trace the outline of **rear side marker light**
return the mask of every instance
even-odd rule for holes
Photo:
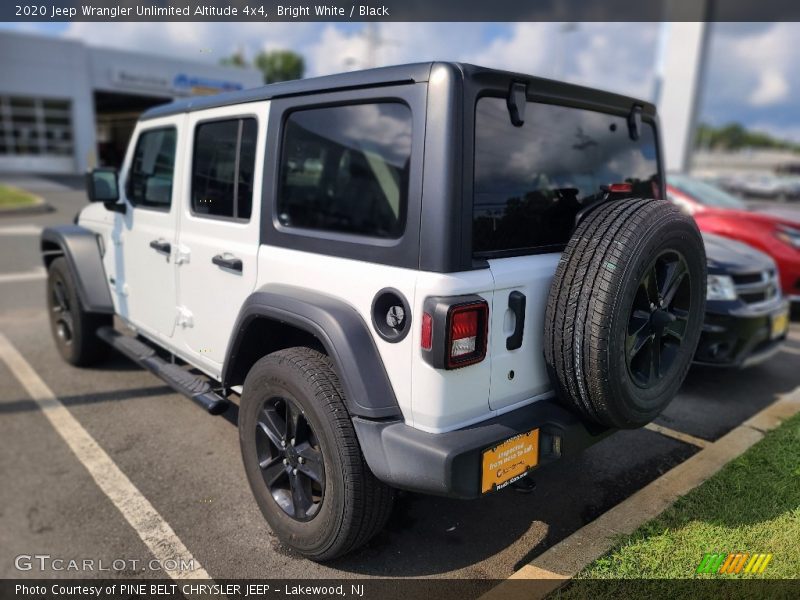
[[[433,322],[432,316],[428,313],[423,313],[422,321],[422,325],[421,346],[423,350],[429,351],[432,347],[432,334]]]

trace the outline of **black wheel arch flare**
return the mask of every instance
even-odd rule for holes
[[[372,419],[398,418],[402,416],[392,386],[377,348],[367,325],[356,310],[342,300],[320,293],[293,286],[278,284],[267,284],[251,294],[241,307],[227,350],[221,378],[225,387],[242,384],[249,368],[255,361],[266,353],[297,344],[296,339],[317,342],[332,360],[344,392],[346,405],[351,415]],[[259,324],[267,324],[267,331],[281,331],[290,337],[284,342],[264,339],[248,334]]]
[[[113,303],[96,233],[79,225],[62,225],[43,229],[41,234],[40,246],[45,267],[57,256],[64,256],[75,281],[82,308],[89,313],[114,314]]]

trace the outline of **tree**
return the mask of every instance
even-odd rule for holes
[[[225,57],[219,60],[221,65],[226,66],[230,66],[242,68],[246,67],[247,63],[243,53],[241,50],[239,50],[229,57]]]
[[[720,127],[714,127],[708,124],[700,123],[697,130],[696,143],[697,148],[707,148],[713,150],[738,150],[748,148],[790,150],[796,152],[800,152],[800,144],[785,140],[776,138],[766,133],[750,130],[738,123],[729,123]]]
[[[262,71],[265,84],[303,78],[305,67],[305,62],[302,56],[290,50],[275,50],[273,51],[259,53],[255,58],[254,63],[257,68]]]

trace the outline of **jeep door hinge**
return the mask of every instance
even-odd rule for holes
[[[177,318],[176,323],[179,327],[188,328],[193,327],[193,313],[188,309],[184,306],[177,306]]]
[[[178,244],[175,251],[174,262],[177,265],[186,264],[190,262],[190,258],[191,252],[190,248],[182,244]]]

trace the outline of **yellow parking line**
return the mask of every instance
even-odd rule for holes
[[[652,431],[695,446],[700,448],[704,448],[708,446],[710,442],[701,438],[688,434],[654,423],[650,423],[645,426],[645,429]]]

